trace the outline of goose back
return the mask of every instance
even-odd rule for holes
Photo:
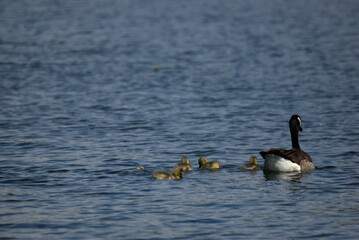
[[[270,148],[269,150],[260,152],[261,156],[265,159],[264,169],[272,171],[307,171],[314,170],[315,166],[310,156],[300,148],[298,137],[298,132],[303,130],[301,124],[301,117],[295,114],[291,116],[291,118],[289,121],[289,126],[291,137],[292,145],[292,149],[287,150],[280,148]]]

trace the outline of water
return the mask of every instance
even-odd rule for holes
[[[0,237],[12,239],[253,239],[353,239],[359,237],[359,123],[359,14],[358,1],[109,1],[0,1]],[[288,121],[293,113],[301,114],[304,131],[300,135],[300,146],[312,156],[317,168],[314,172],[303,174],[265,174],[261,171],[251,172],[241,170],[240,166],[253,154],[264,164],[257,152],[273,147],[291,148]],[[154,170],[170,170],[186,155],[195,167],[200,156],[221,162],[223,169],[217,172],[194,171],[175,181],[156,181],[150,176]],[[142,164],[146,170],[135,170]]]

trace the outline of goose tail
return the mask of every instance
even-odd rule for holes
[[[267,153],[266,151],[261,151],[259,152],[261,156],[265,159],[265,157]]]

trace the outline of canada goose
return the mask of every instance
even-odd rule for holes
[[[190,163],[189,165],[189,161],[188,157],[182,157],[182,162],[175,165],[174,168],[174,169],[179,168],[183,169],[183,171],[192,171],[193,169],[193,167]]]
[[[183,175],[183,170],[180,168],[178,168],[174,170],[173,173],[171,173],[167,171],[157,171],[153,172],[152,177],[155,179],[181,179]]]
[[[259,170],[262,168],[258,165],[257,164],[257,157],[253,156],[250,157],[250,162],[242,165],[241,168],[241,169],[250,170]]]
[[[266,151],[260,151],[261,156],[265,159],[264,166],[264,170],[269,171],[283,172],[287,172],[302,171],[302,172],[314,170],[315,166],[310,156],[300,148],[298,138],[298,132],[303,130],[301,126],[301,117],[297,115],[293,115],[289,122],[290,134],[291,132],[292,149],[287,150],[280,148],[272,148]]]
[[[200,157],[198,161],[199,165],[199,168],[202,169],[209,169],[211,170],[216,169],[220,169],[221,167],[219,161],[214,161],[210,162],[209,163],[205,157]]]

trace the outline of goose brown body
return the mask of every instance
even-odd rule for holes
[[[298,132],[303,130],[301,126],[301,118],[297,115],[293,115],[289,122],[290,133],[291,131],[292,149],[287,150],[280,148],[270,148],[269,150],[260,152],[261,156],[265,159],[264,170],[269,171],[285,172],[298,171],[302,171],[302,172],[315,170],[315,166],[310,155],[302,150],[299,145]]]

